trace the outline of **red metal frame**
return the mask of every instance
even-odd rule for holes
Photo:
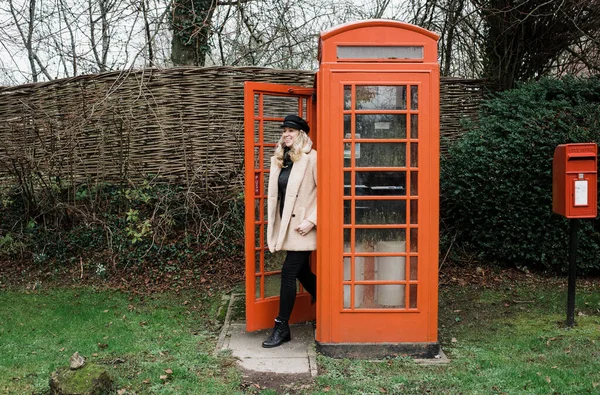
[[[266,125],[276,129],[287,114],[275,114],[271,111],[265,111],[265,98],[278,99],[298,98],[298,107],[290,110],[305,118],[311,127],[311,138],[316,139],[317,131],[315,119],[314,89],[294,86],[253,82],[246,82],[244,94],[245,164],[245,232],[246,282],[246,331],[253,331],[271,327],[278,312],[279,301],[277,281],[271,281],[276,290],[271,290],[270,294],[266,294],[265,279],[277,280],[280,270],[265,270],[265,254],[269,254],[265,238],[266,220],[266,183],[268,179],[270,163],[268,163],[269,153],[276,146],[276,141],[265,141]],[[290,319],[291,323],[315,319],[315,308],[310,303],[310,295],[302,291],[297,298],[294,310]]]

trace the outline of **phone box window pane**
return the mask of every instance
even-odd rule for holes
[[[276,296],[280,296],[280,290],[281,276],[282,275],[278,274],[273,275],[265,276],[265,287],[264,294],[265,298]]]
[[[402,171],[391,172],[385,171],[376,171],[370,172],[364,171],[358,172],[357,170],[355,178],[355,193],[359,196],[406,196],[406,172]]]
[[[355,245],[356,252],[376,252],[401,253],[406,251],[406,229],[355,229],[356,238]]]
[[[406,114],[356,114],[356,139],[402,139],[406,138],[406,131],[407,127],[406,118]]]
[[[409,289],[410,299],[409,304],[409,308],[417,308],[417,299],[418,295],[417,293],[418,289],[418,285],[416,284],[411,284]]]
[[[351,115],[349,114],[345,114],[344,117],[344,137],[345,139],[349,139],[353,137],[352,136],[351,131],[352,131],[351,126]]]
[[[418,196],[418,172],[416,171],[411,171],[410,174],[410,195],[413,196]]]
[[[397,285],[374,285],[368,284],[370,285],[355,285],[354,290],[355,308],[360,309],[383,309],[390,308],[394,309],[406,307],[405,298],[405,292],[406,286],[401,284]]]
[[[398,281],[405,280],[406,276],[406,257],[400,256],[385,256],[383,257],[375,257],[375,280],[390,281]]]
[[[410,87],[411,93],[411,110],[418,110],[418,86],[412,86]]]
[[[351,108],[351,90],[352,90],[350,85],[345,85],[344,88],[344,110],[350,110]]]
[[[410,280],[414,281],[418,280],[418,257],[416,256],[411,256],[410,259]]]
[[[406,200],[355,200],[355,224],[406,224]]]
[[[423,59],[424,53],[424,48],[421,46],[363,46],[341,45],[337,47],[337,59],[388,59],[392,60],[403,59]]]
[[[413,252],[418,252],[418,230],[417,228],[413,228],[411,229],[410,230],[410,251]]]
[[[351,258],[349,257],[345,257],[343,258],[344,270],[344,281],[350,281],[351,279]]]
[[[406,86],[356,86],[356,90],[355,105],[357,110],[405,110],[407,98]]]
[[[410,128],[411,126],[411,136],[409,136],[413,139],[418,139],[418,114],[411,114],[410,117],[411,123]]]
[[[355,167],[406,167],[406,143],[355,143]]]
[[[350,252],[351,250],[351,229],[344,229],[344,252]]]
[[[345,309],[349,309],[351,306],[351,286],[349,285],[344,285],[343,288],[343,295],[344,307]]]
[[[351,201],[349,200],[344,200],[344,224],[351,224]]]
[[[286,251],[276,251],[275,253],[271,253],[268,249],[265,252],[265,264],[264,266],[265,272],[277,271],[281,270],[286,256]]]
[[[418,224],[418,200],[411,200],[410,203],[410,223],[413,224]]]
[[[410,156],[411,154],[410,162],[410,166],[413,167],[418,167],[418,143],[410,143]]]

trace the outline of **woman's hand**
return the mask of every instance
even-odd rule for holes
[[[301,223],[295,230],[296,231],[301,235],[303,236],[307,234],[313,229],[315,225],[311,222],[305,219]]]

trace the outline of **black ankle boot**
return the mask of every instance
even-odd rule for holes
[[[283,343],[291,340],[290,329],[287,320],[276,319],[274,328],[269,338],[262,343],[262,347],[267,348],[271,348],[279,346]]]

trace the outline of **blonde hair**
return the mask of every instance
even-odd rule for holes
[[[309,137],[304,131],[300,130],[298,135],[290,148],[289,154],[290,158],[294,163],[301,159],[302,153],[310,153],[313,143]],[[284,140],[282,135],[276,146],[275,153],[276,163],[279,168],[283,168],[284,158],[284,146],[285,148]]]

